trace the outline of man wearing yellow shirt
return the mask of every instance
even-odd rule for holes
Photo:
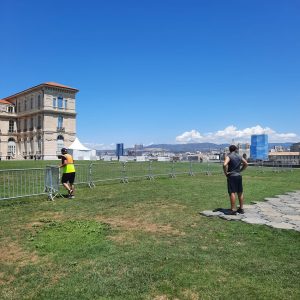
[[[74,188],[75,172],[74,161],[71,155],[69,154],[68,153],[66,148],[62,148],[61,151],[62,155],[61,156],[61,165],[58,167],[63,168],[63,173],[61,181],[64,187],[67,189],[68,193],[68,198],[74,198]]]

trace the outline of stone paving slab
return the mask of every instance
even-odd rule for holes
[[[288,223],[278,222],[269,222],[267,225],[274,228],[283,229],[293,229],[296,227],[293,225]]]
[[[243,218],[242,215],[236,214],[238,215],[227,215],[224,214],[220,215],[220,219],[221,218],[228,220],[234,221],[241,220]]]
[[[278,195],[275,197],[269,197],[260,202],[254,201],[251,202],[251,205],[244,205],[245,214],[241,214],[231,215],[226,214],[227,209],[218,209],[214,211],[204,211],[200,213],[205,216],[214,217],[216,216],[226,220],[233,221],[242,221],[250,224],[265,225],[278,229],[294,230],[300,232],[300,191],[293,191],[287,193],[284,195]]]
[[[207,211],[209,210],[201,212],[202,215],[210,217],[214,216],[218,216],[223,215],[223,213],[218,211],[219,212]]]

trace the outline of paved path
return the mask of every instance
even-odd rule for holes
[[[228,220],[239,220],[247,223],[254,224],[263,224],[274,228],[295,230],[300,232],[300,191],[296,191],[294,192],[290,192],[283,195],[278,195],[274,198],[265,198],[265,201],[259,202],[252,202],[252,205],[244,205],[245,214],[230,215],[226,215],[226,210],[220,211],[204,211],[199,214],[211,217],[216,216]]]

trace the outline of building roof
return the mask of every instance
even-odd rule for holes
[[[271,152],[270,151],[269,156],[292,156],[299,155],[299,152],[289,152],[285,151],[287,152]]]
[[[46,85],[57,87],[60,87],[70,89],[76,90],[78,91],[77,89],[64,85],[54,82],[47,82],[43,84]]]
[[[9,99],[10,99],[19,95],[23,93],[28,92],[34,89],[45,86],[48,86],[62,88],[66,89],[71,90],[76,93],[79,91],[78,89],[64,85],[59,83],[53,82],[45,82],[47,83],[42,83],[36,86],[34,86],[32,87],[17,93],[10,96],[4,98],[4,100]]]
[[[11,104],[11,103],[5,100],[1,99],[0,100],[0,104],[12,105]]]

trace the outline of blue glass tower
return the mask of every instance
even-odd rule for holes
[[[124,155],[124,145],[123,143],[120,143],[116,144],[116,155],[119,159],[119,157]]]
[[[256,160],[267,160],[268,158],[268,135],[266,134],[263,134],[259,135],[252,135],[251,138],[250,155],[251,159]]]

